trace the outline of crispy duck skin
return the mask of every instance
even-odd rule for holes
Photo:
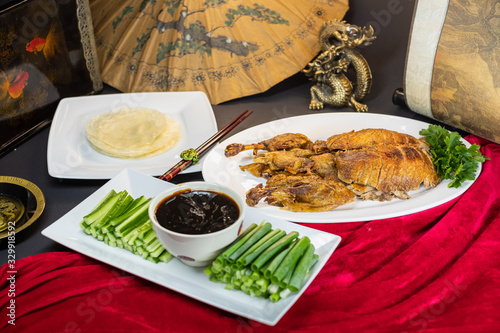
[[[277,170],[271,169],[268,165],[260,163],[250,163],[252,164],[244,165],[240,165],[240,170],[250,172],[253,176],[257,177],[261,177],[267,179],[275,175],[280,174],[292,175],[292,173],[282,170]]]
[[[383,129],[364,129],[362,130],[349,132],[330,136],[326,141],[327,148],[334,151],[337,150],[347,150],[358,149],[367,147],[382,146],[413,146],[421,148],[425,148],[428,146],[425,141],[417,139],[410,135],[389,130]]]
[[[295,149],[287,150],[273,151],[260,153],[253,158],[254,163],[266,165],[268,169],[276,171],[286,171],[293,174],[309,171],[313,166],[314,162],[308,158],[314,154],[311,150],[298,148],[293,148]]]
[[[330,152],[330,150],[328,149],[326,140],[316,140],[313,144],[311,150],[316,154],[322,154]]]
[[[276,175],[269,179],[264,187],[261,183],[248,191],[246,197],[246,201],[249,206],[256,206],[264,197],[268,204],[281,207],[286,210],[297,212],[320,212],[329,211],[341,205],[346,204],[355,200],[356,196],[344,183],[337,181],[323,179],[316,175],[311,174],[307,175]]]
[[[336,152],[335,159],[340,179],[349,184],[357,184],[369,186],[384,192],[391,192],[395,195],[401,198],[409,198],[406,192],[418,189],[422,183],[426,187],[435,186],[441,181],[435,170],[434,166],[427,150],[414,147],[400,146],[381,146],[369,148]]]
[[[313,155],[308,158],[313,161],[313,165],[311,171],[316,174],[323,178],[328,179],[339,180],[337,174],[338,176],[338,171],[335,164],[335,158],[334,154],[330,153],[322,153],[324,154]]]
[[[225,150],[225,156],[228,157],[235,156],[241,152],[247,150],[254,150],[254,154],[256,154],[258,150],[276,151],[281,150],[287,150],[295,148],[311,149],[314,143],[306,136],[302,134],[298,133],[284,133],[258,143],[251,144],[247,144],[235,143],[228,145]]]
[[[266,164],[258,163],[253,163],[245,165],[240,165],[240,170],[250,172],[253,176],[258,177],[268,178],[269,176],[273,174],[273,170],[270,169]]]
[[[365,129],[331,136],[326,140],[318,140],[313,143],[303,135],[290,133],[279,135],[257,144],[248,145],[234,144],[226,147],[226,156],[233,156],[244,150],[254,149],[253,163],[240,166],[241,170],[251,172],[255,177],[264,177],[267,181],[247,191],[246,201],[249,206],[255,206],[262,200],[286,210],[297,212],[325,212],[358,199],[365,200],[389,201],[394,198],[409,199],[409,191],[416,190],[422,186],[427,187],[436,186],[441,180],[437,173],[429,151],[429,146],[424,140],[405,134],[383,129]],[[258,153],[259,148],[267,151]]]
[[[259,184],[253,188],[246,192],[246,203],[250,206],[254,206],[258,204],[258,202],[269,195],[274,191],[280,188],[290,187],[293,184],[303,180],[308,181],[313,181],[322,179],[318,176],[313,174],[301,175],[294,175],[276,174],[268,179],[265,185]]]
[[[258,177],[268,178],[274,175],[283,173],[288,174],[307,173],[312,172],[324,178],[329,178],[338,179],[336,165],[335,167],[334,155],[330,153],[326,153],[315,155],[310,150],[298,149],[293,149],[289,151],[281,151],[261,153],[254,157],[255,162],[245,165],[240,165],[240,170],[250,172],[253,176]]]

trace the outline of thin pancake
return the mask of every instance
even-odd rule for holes
[[[126,108],[96,115],[87,123],[86,130],[87,138],[92,147],[101,153],[110,156],[120,158],[148,158],[162,153],[170,149],[179,141],[181,134],[181,130],[179,124],[174,120],[168,116],[156,110],[145,108]]]

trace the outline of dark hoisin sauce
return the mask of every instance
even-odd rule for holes
[[[201,234],[212,233],[223,229],[231,225],[238,219],[240,212],[238,205],[234,200],[225,194],[211,191],[199,190],[188,190],[190,189],[177,192],[161,201],[156,208],[156,218],[160,225],[169,230],[180,233],[187,234]]]

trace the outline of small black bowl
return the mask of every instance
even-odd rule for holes
[[[15,220],[8,224],[7,228],[0,232],[0,239],[4,238],[10,235],[14,232],[17,233],[33,224],[41,215],[45,207],[45,199],[41,190],[34,184],[24,179],[10,176],[0,176],[0,195],[18,199],[23,206],[22,213]]]

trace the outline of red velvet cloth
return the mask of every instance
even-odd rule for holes
[[[233,315],[75,253],[45,253],[16,261],[15,302],[15,326],[9,325],[8,268],[5,264],[0,271],[0,330],[20,332],[264,332],[359,332],[373,331],[396,332],[499,332],[500,326],[500,145],[469,137],[469,141],[483,145],[481,151],[492,159],[483,164],[482,174],[469,190],[457,199],[430,210],[402,217],[358,223],[306,224],[311,227],[340,235],[343,240],[324,268],[299,300],[275,326],[271,327]]]

